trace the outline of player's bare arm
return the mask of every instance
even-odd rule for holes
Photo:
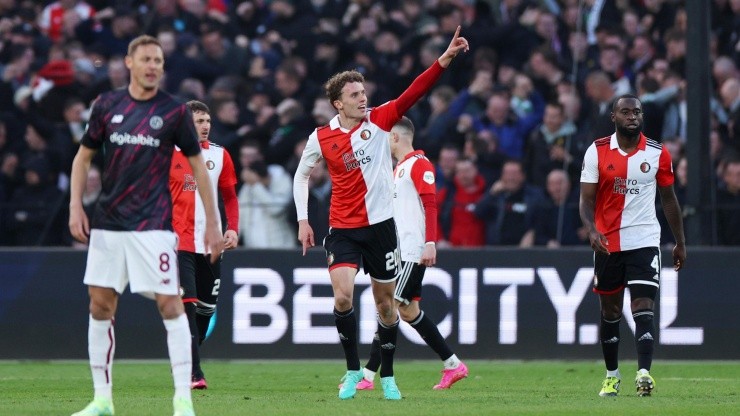
[[[206,217],[206,229],[204,239],[207,252],[209,252],[211,262],[215,262],[221,254],[224,248],[223,236],[219,228],[218,217],[218,213],[213,195],[212,185],[208,176],[202,154],[198,153],[197,155],[189,156],[188,159],[195,177],[199,194],[204,204]]]
[[[674,269],[678,272],[685,264],[686,256],[687,256],[683,226],[683,220],[680,206],[678,202],[675,194],[673,185],[662,187],[658,187],[664,213],[673,234],[676,243],[673,250],[673,257]]]
[[[609,254],[607,246],[608,242],[605,236],[596,229],[594,216],[597,187],[597,183],[589,183],[581,182],[581,189],[579,205],[579,211],[581,219],[584,225],[588,230],[588,235],[590,244],[594,251],[605,254]]]
[[[447,49],[438,59],[439,64],[444,68],[447,68],[455,57],[462,51],[467,52],[469,49],[469,45],[467,39],[459,36],[462,27],[458,26],[454,35]]]
[[[90,231],[89,220],[83,208],[82,199],[82,195],[85,188],[87,177],[91,162],[96,152],[96,150],[80,145],[77,153],[73,161],[70,182],[70,214],[68,226],[72,236],[77,240],[83,243],[88,243]]]

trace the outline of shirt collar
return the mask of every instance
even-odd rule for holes
[[[422,150],[414,150],[406,155],[402,160],[398,162],[399,164],[404,162],[410,158],[415,156],[416,155],[425,155],[424,151]]]
[[[637,145],[636,149],[644,151],[646,148],[646,137],[641,131],[639,141]],[[614,150],[619,148],[618,140],[617,139],[616,132],[611,135],[610,142],[610,149]]]
[[[208,140],[203,140],[205,141],[200,141],[199,143],[202,149],[209,149],[209,147],[210,145]]]
[[[332,130],[335,130],[341,128],[339,121],[339,115],[337,114],[329,121],[329,125]]]

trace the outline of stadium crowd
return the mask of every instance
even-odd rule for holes
[[[99,93],[128,85],[128,73],[123,61],[129,41],[142,32],[157,37],[165,53],[164,89],[184,100],[196,99],[208,103],[214,120],[210,139],[228,149],[237,167],[241,246],[259,248],[297,247],[292,177],[309,133],[335,115],[320,83],[338,71],[355,68],[365,76],[370,105],[378,105],[394,97],[443,51],[459,24],[472,52],[456,59],[428,96],[406,113],[417,128],[414,147],[425,151],[438,170],[439,247],[499,245],[558,247],[589,244],[578,215],[578,189],[583,153],[594,139],[613,134],[614,124],[610,119],[611,99],[625,93],[635,93],[644,104],[645,135],[669,146],[676,173],[676,193],[683,204],[686,190],[686,79],[687,17],[683,0],[204,0],[58,1],[0,0],[0,246],[75,245],[67,229],[70,168],[93,100]],[[740,0],[712,0],[710,57],[712,82],[711,129],[709,140],[716,204],[716,244],[740,246]],[[310,177],[309,215],[319,242],[327,230],[331,185],[326,170],[319,166]],[[82,203],[91,209],[101,188],[100,169],[91,169]],[[664,223],[664,243],[671,243],[671,232]]]

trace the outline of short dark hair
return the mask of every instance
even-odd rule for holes
[[[143,46],[151,44],[157,45],[161,50],[161,45],[157,38],[149,35],[140,35],[132,40],[129,44],[127,54],[132,57],[136,50],[139,46]]]
[[[638,97],[632,94],[625,94],[621,95],[615,99],[614,100],[612,104],[612,112],[616,112],[617,105],[620,100],[625,99],[633,99],[637,101],[641,104],[641,102]]]
[[[326,82],[324,87],[325,89],[326,95],[333,107],[333,102],[341,98],[342,90],[346,83],[357,82],[364,83],[365,81],[364,76],[359,72],[355,70],[348,71],[345,71],[338,73],[333,76]]]
[[[195,113],[196,112],[203,112],[209,114],[210,114],[210,110],[208,106],[204,103],[200,101],[196,100],[191,100],[186,103],[186,104],[191,111],[191,112]]]
[[[412,137],[415,133],[415,129],[413,123],[408,117],[404,116],[402,116],[402,118],[397,121],[393,127],[397,127],[407,131]]]

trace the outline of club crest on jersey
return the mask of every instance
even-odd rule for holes
[[[435,180],[434,173],[430,171],[426,171],[423,175],[423,181],[431,185],[434,184]]]
[[[404,176],[405,172],[404,168],[403,170],[402,168],[399,172],[398,177],[401,178]]]
[[[211,160],[210,159],[205,162],[205,163],[208,170],[213,170],[215,167],[215,163]]]
[[[330,252],[327,256],[327,262],[328,266],[330,266],[334,263],[335,257],[334,259],[334,254]]]
[[[371,135],[371,134],[370,130],[366,129],[365,129],[360,132],[360,137],[362,140],[366,140],[370,139]]]
[[[164,123],[163,124],[163,119],[159,116],[154,116],[150,118],[149,123],[150,127],[153,129],[157,130],[161,129]]]
[[[640,164],[640,169],[643,173],[647,173],[649,172],[651,168],[650,164],[646,161],[645,161]]]

